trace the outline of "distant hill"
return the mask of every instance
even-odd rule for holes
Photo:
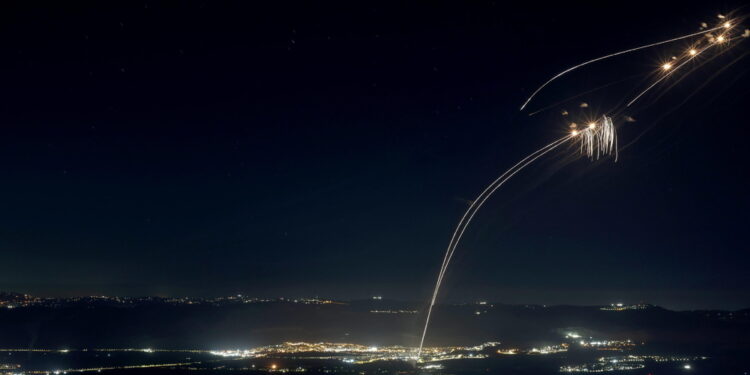
[[[424,319],[422,303],[382,300],[367,300],[340,302],[314,299],[262,300],[232,298],[209,300],[164,299],[155,298],[127,299],[97,297],[61,300],[37,299],[15,293],[1,293],[0,301],[35,301],[27,306],[0,309],[0,347],[35,348],[153,347],[158,348],[243,348],[289,341],[323,341],[359,343],[369,345],[416,345]],[[637,309],[609,310],[600,306],[568,306],[506,305],[488,304],[442,305],[436,307],[428,340],[429,345],[475,344],[487,341],[501,341],[510,345],[533,345],[547,343],[558,343],[567,331],[602,339],[628,339],[653,345],[678,346],[705,350],[717,350],[725,346],[750,348],[750,310],[730,312],[716,311],[675,312],[647,304]]]

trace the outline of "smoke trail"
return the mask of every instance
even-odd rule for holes
[[[535,96],[538,93],[550,83],[560,77],[572,71],[595,62],[620,55],[652,47],[677,41],[704,34],[723,28],[725,26],[718,26],[713,28],[686,35],[654,43],[633,48],[617,52],[603,56],[578,64],[559,73],[551,78],[533,92],[523,104],[520,108],[522,112],[524,109]]]
[[[417,360],[421,355],[423,347],[432,312],[444,276],[451,259],[460,240],[466,228],[471,221],[478,210],[484,203],[496,190],[517,173],[528,165],[573,137],[575,135],[568,135],[547,145],[527,156],[509,169],[494,181],[474,200],[461,219],[455,229],[444,257],[433,294],[430,303],[417,355]]]

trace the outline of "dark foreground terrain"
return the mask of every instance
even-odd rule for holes
[[[188,299],[86,297],[71,299],[43,299],[4,293],[0,308],[0,374],[67,374],[93,372],[140,374],[210,374],[289,372],[348,374],[415,373],[472,374],[476,373],[549,374],[580,372],[603,372],[637,374],[745,374],[750,371],[750,311],[673,311],[650,305],[612,306],[521,306],[484,303],[445,305],[437,307],[426,346],[443,348],[416,364],[413,352],[424,317],[422,304],[387,300],[335,301],[316,299],[250,299],[239,296],[206,300]]]
[[[258,374],[283,373],[333,374],[475,374],[497,373],[508,374],[561,374],[568,373],[560,370],[566,366],[585,363],[589,360],[596,361],[593,354],[579,355],[560,354],[545,356],[495,356],[483,359],[465,359],[426,364],[417,364],[407,361],[386,361],[364,364],[352,364],[332,359],[302,358],[285,356],[257,359],[218,359],[208,356],[192,356],[177,358],[173,355],[155,355],[144,358],[131,355],[127,359],[117,356],[96,359],[79,356],[64,359],[53,356],[25,355],[19,359],[15,354],[1,359],[5,364],[12,359],[23,364],[13,372],[8,371],[4,373],[59,374],[68,374],[94,372],[98,373],[136,375],[203,375]],[[700,360],[663,362],[647,361],[643,368],[627,370],[601,371],[609,373],[642,375],[649,374],[743,374],[750,369],[750,359],[739,353],[734,355],[715,357]],[[193,361],[187,365],[178,365],[155,368],[136,368],[95,370],[81,366],[103,364],[173,363],[181,361]],[[56,369],[55,365],[60,365],[64,370]]]

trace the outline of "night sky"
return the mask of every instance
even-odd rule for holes
[[[351,299],[382,295],[386,298],[426,300],[450,236],[467,205],[490,181],[527,154],[565,134],[567,127],[562,108],[581,121],[609,112],[650,81],[661,62],[687,45],[680,42],[599,63],[556,82],[530,105],[532,111],[604,85],[611,85],[530,117],[517,108],[539,84],[566,67],[603,54],[696,31],[701,22],[717,22],[716,14],[735,10],[737,4],[657,5],[617,4],[548,6],[536,1],[513,6],[498,2],[411,2],[399,5],[376,2],[133,2],[86,2],[75,5],[6,4],[0,15],[0,189],[0,290],[57,296],[89,294],[211,296],[239,293],[258,296],[319,296]],[[660,90],[624,113],[638,120],[620,127],[620,160],[587,161],[566,148],[521,173],[483,208],[465,237],[446,281],[444,301],[486,299],[508,303],[589,304],[648,302],[678,309],[750,307],[750,279],[747,235],[750,209],[747,150],[749,81],[746,40],[696,71],[668,91]]]

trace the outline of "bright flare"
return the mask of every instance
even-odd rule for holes
[[[526,100],[520,108],[521,112],[525,108],[534,97],[543,89],[553,81],[562,76],[572,71],[595,62],[621,55],[656,46],[701,35],[703,35],[722,28],[724,26],[717,26],[712,28],[689,34],[670,39],[633,48],[617,52],[607,55],[592,59],[571,67],[557,74],[544,83],[533,92]]]
[[[697,50],[695,49],[690,49],[689,52],[690,55],[693,56],[697,55]]]
[[[719,35],[716,39],[716,40],[718,43],[722,43],[726,41],[726,39],[723,35]]]

